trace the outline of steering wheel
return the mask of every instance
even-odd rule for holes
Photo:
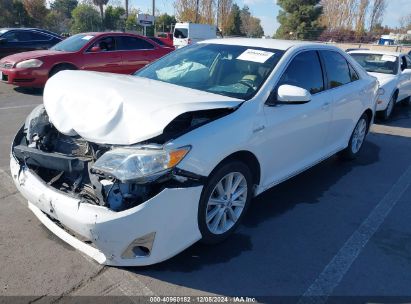
[[[238,82],[252,89],[253,91],[254,89],[253,85],[246,80],[243,79]]]

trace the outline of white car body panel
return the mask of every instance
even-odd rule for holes
[[[255,195],[295,175],[348,146],[351,134],[359,118],[368,110],[374,115],[378,87],[376,79],[370,76],[349,56],[335,47],[320,44],[262,39],[217,39],[204,43],[242,45],[287,50],[258,92],[250,99],[244,102],[240,100],[131,76],[72,71],[62,72],[52,77],[46,87],[44,95],[44,104],[51,121],[60,132],[67,134],[78,134],[90,142],[116,145],[131,145],[158,135],[171,120],[183,113],[196,110],[239,107],[231,113],[192,130],[166,142],[164,149],[171,149],[189,145],[191,149],[185,158],[178,164],[176,168],[205,178],[226,158],[238,152],[245,152],[254,155],[260,165],[259,183],[255,185]],[[12,154],[10,165],[13,178],[18,189],[29,202],[29,207],[44,224],[66,242],[103,264],[125,266],[147,265],[160,262],[182,251],[202,237],[197,223],[198,205],[203,186],[187,186],[179,188],[167,188],[138,206],[119,212],[114,212],[106,207],[88,204],[50,187],[23,164],[19,164]],[[356,70],[361,79],[339,87],[314,94],[310,103],[267,106],[266,101],[286,68],[295,55],[306,50],[330,50],[340,53]],[[149,256],[125,259],[120,256],[133,240],[154,232],[155,236],[153,248]],[[60,228],[44,214],[58,220],[61,224],[83,237],[92,241],[95,247],[83,243]]]
[[[396,52],[380,51],[364,50],[359,51],[352,51],[348,54],[375,54],[393,56],[398,58],[398,70],[397,74],[388,74],[372,72],[369,72],[370,75],[377,78],[379,82],[380,87],[384,89],[384,94],[378,98],[377,111],[384,111],[387,107],[390,100],[394,94],[397,89],[398,91],[397,103],[402,100],[411,96],[411,69],[407,69],[402,71],[400,67],[402,59],[401,58],[406,55]]]

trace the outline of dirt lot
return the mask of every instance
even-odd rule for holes
[[[112,295],[125,296],[124,301],[138,301],[138,295],[150,296],[159,295],[201,296],[206,295],[253,296],[263,302],[283,301],[306,303],[314,296],[315,303],[322,303],[329,297],[347,302],[347,298],[338,298],[334,296],[365,296],[356,300],[380,300],[384,296],[402,296],[411,301],[411,186],[411,107],[397,107],[392,122],[376,125],[367,140],[360,158],[352,162],[343,162],[334,156],[308,171],[266,192],[254,200],[244,223],[233,237],[224,243],[216,246],[194,245],[171,260],[149,267],[123,269],[98,265],[58,239],[44,228],[28,209],[24,200],[16,191],[10,179],[8,166],[9,146],[13,136],[31,109],[42,101],[41,93],[18,90],[0,83],[0,296],[30,296],[22,302],[63,302],[63,295]],[[394,303],[405,298],[388,298]],[[0,297],[1,301],[16,299]],[[191,302],[202,300],[193,297]]]

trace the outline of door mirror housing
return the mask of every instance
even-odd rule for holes
[[[302,104],[306,103],[310,101],[312,97],[309,91],[303,88],[291,85],[282,85],[278,88],[277,92],[273,91],[269,98],[267,105],[286,104]]]
[[[99,52],[101,52],[101,50],[100,46],[93,46],[90,50],[90,52],[94,53]]]
[[[5,38],[0,38],[0,45],[3,45],[7,43],[7,39]]]

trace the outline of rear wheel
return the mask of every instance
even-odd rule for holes
[[[217,243],[223,241],[234,231],[241,221],[247,209],[252,196],[252,175],[250,170],[244,163],[237,161],[230,161],[217,169],[208,179],[204,187],[199,206],[198,217],[198,221],[203,243]]]
[[[359,120],[356,125],[354,129],[350,138],[349,144],[347,148],[343,150],[340,154],[342,158],[350,160],[355,159],[358,155],[363,145],[368,129],[370,120],[368,116],[364,113]]]

